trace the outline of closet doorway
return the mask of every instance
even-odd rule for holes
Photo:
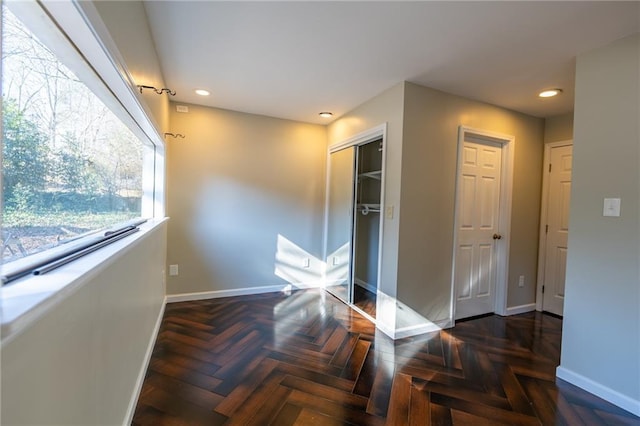
[[[356,138],[330,148],[328,159],[328,171],[325,242],[326,282],[327,291],[372,319],[376,318],[377,292],[379,287],[381,238],[383,223],[381,212],[383,203],[384,161],[384,129],[380,128],[377,132],[366,137]]]

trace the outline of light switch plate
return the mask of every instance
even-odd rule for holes
[[[385,215],[386,219],[393,219],[394,215],[394,206],[392,205],[390,205],[386,207],[385,211]]]
[[[171,264],[173,265],[169,265],[169,275],[172,276],[177,276],[179,273],[179,269],[177,264]]]
[[[605,198],[603,208],[603,216],[608,217],[620,217],[621,202],[621,198]]]

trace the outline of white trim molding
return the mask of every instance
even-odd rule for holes
[[[396,329],[395,330],[388,327],[381,323],[377,323],[376,327],[386,335],[394,340],[435,332],[439,332],[445,329],[452,328],[454,322],[448,319],[445,320],[434,322],[427,321],[421,324],[417,324]]]
[[[330,153],[338,151],[351,146],[366,144],[382,137],[384,142],[386,142],[387,124],[386,122],[384,123],[361,132],[347,139],[329,146],[328,151]]]
[[[298,289],[325,288],[324,280],[315,282],[286,284],[252,287],[233,289],[217,290],[201,292],[175,294],[167,295],[166,300],[167,303],[172,303],[188,301],[192,301],[230,297],[279,292],[285,292]]]
[[[453,321],[449,319],[440,321],[432,322],[404,327],[396,329],[394,335],[393,339],[400,339],[433,332],[438,332],[444,329],[453,328]]]
[[[528,312],[535,311],[536,309],[536,304],[534,303],[529,303],[531,304],[526,304],[512,307],[508,307],[506,310],[506,316],[508,316],[520,314]]]
[[[640,416],[640,401],[620,393],[610,388],[572,371],[559,365],[556,370],[556,377],[576,386],[601,398],[637,416]]]
[[[367,290],[375,294],[377,293],[377,287],[366,282],[365,281],[358,278],[354,278],[354,280],[355,284],[362,288]]]

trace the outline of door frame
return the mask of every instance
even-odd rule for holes
[[[539,244],[536,292],[536,311],[543,311],[543,296],[542,289],[544,282],[546,259],[546,241],[547,237],[546,228],[546,218],[548,214],[548,201],[550,180],[548,171],[551,163],[551,149],[565,146],[573,146],[573,139],[547,143],[544,147],[542,192],[541,199],[541,209],[539,221],[540,222],[539,237]]]
[[[511,217],[514,157],[514,147],[515,137],[510,135],[460,125],[458,131],[457,160],[455,184],[453,254],[451,284],[451,304],[450,311],[451,319],[455,324],[456,292],[455,283],[456,261],[456,250],[458,242],[458,234],[459,212],[458,197],[460,182],[459,176],[462,169],[462,149],[466,140],[479,143],[488,142],[496,143],[501,145],[501,157],[502,165],[499,205],[499,216],[498,231],[502,236],[503,244],[498,244],[496,251],[496,280],[493,304],[495,313],[499,315],[507,315],[507,296]]]
[[[327,150],[326,163],[326,168],[324,223],[323,248],[323,261],[326,261],[327,254],[327,245],[328,221],[329,207],[328,203],[329,197],[330,167],[330,157],[332,153],[350,147],[363,145],[382,138],[382,150],[381,198],[380,202],[381,206],[379,233],[378,264],[377,272],[378,274],[376,285],[379,291],[381,278],[384,242],[384,221],[383,206],[385,206],[385,185],[387,141],[387,122],[361,132],[345,140],[336,143],[329,146]],[[375,324],[377,324],[377,320],[360,309],[353,304],[351,288],[350,288],[348,305]],[[353,271],[350,264],[350,285],[354,286]],[[326,287],[326,264],[321,276]],[[353,252],[354,248],[352,244],[351,250],[352,250],[350,262],[353,260]],[[352,217],[352,221],[355,221],[355,217]],[[352,232],[354,226],[352,223]]]

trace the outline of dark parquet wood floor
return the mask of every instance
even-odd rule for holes
[[[329,295],[321,291],[307,290],[286,295],[282,293],[168,304],[134,417],[134,425],[458,425],[640,425],[640,419],[555,377],[555,369],[559,362],[561,320],[544,314],[530,313],[505,318],[493,316],[457,323],[456,328],[395,342],[376,331],[372,324]]]
[[[354,288],[354,304],[364,312],[374,318],[376,317],[376,294],[362,287],[355,285]]]

